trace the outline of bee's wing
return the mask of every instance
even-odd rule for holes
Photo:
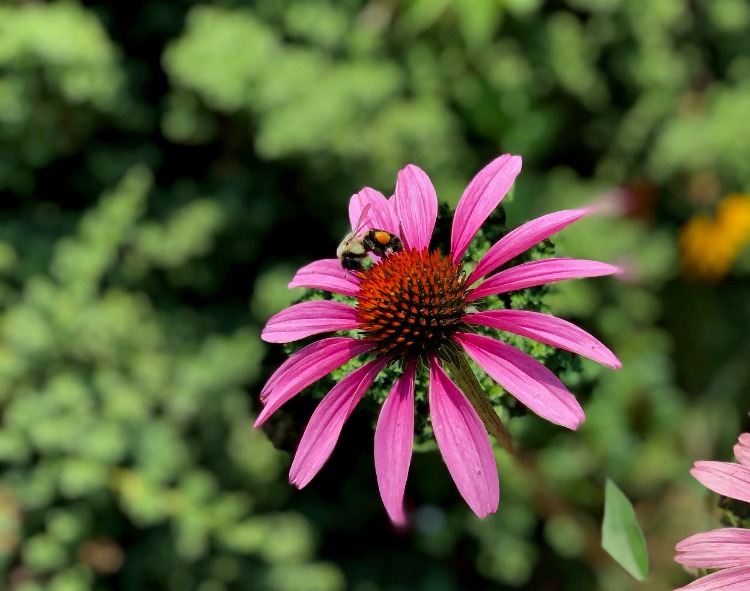
[[[367,222],[367,217],[369,213],[371,208],[371,204],[367,203],[361,211],[357,220],[356,224],[353,225],[353,232],[352,234],[356,236]]]

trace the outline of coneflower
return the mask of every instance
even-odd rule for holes
[[[480,518],[496,511],[499,501],[499,481],[492,448],[484,425],[501,438],[499,422],[487,399],[471,388],[471,380],[457,380],[468,368],[464,352],[502,387],[532,411],[549,421],[575,430],[585,417],[577,400],[548,368],[521,350],[472,330],[475,325],[506,331],[571,351],[613,368],[620,368],[620,361],[599,340],[565,320],[534,311],[503,309],[479,311],[483,298],[563,280],[618,273],[618,267],[595,261],[560,258],[533,261],[495,272],[512,259],[592,211],[588,208],[562,211],[540,217],[515,229],[494,244],[470,272],[464,266],[464,254],[480,227],[508,192],[521,168],[521,157],[506,154],[491,162],[472,180],[458,203],[453,220],[449,254],[429,249],[438,213],[437,196],[428,175],[412,164],[399,171],[394,197],[388,199],[368,187],[352,197],[349,210],[353,229],[364,212],[366,219],[359,232],[379,229],[399,237],[404,249],[375,258],[374,264],[360,271],[344,271],[338,259],[319,260],[299,270],[289,287],[306,287],[351,297],[351,303],[326,300],[301,302],[270,318],[261,336],[268,342],[285,343],[331,331],[355,331],[353,336],[333,336],[317,341],[296,352],[271,376],[261,392],[262,409],[254,426],[261,426],[279,407],[312,383],[356,357],[365,356],[364,364],[343,378],[320,402],[303,434],[290,471],[290,482],[301,488],[313,478],[330,456],[344,423],[377,376],[387,366],[396,365],[402,369],[381,409],[375,433],[375,466],[380,493],[389,516],[396,523],[404,523],[403,497],[413,446],[415,376],[421,369],[429,373],[428,401],[434,435],[446,465],[461,495]],[[446,366],[465,392],[445,373]]]

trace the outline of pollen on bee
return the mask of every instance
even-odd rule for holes
[[[391,236],[389,233],[385,232],[375,232],[374,236],[377,241],[382,245],[384,245],[388,244],[391,240]]]

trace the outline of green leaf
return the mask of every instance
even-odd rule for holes
[[[456,383],[472,405],[488,431],[493,435],[501,446],[508,451],[512,452],[512,443],[508,433],[477,379],[463,354],[459,353],[442,359]]]
[[[648,557],[644,535],[636,519],[634,510],[631,503],[614,482],[608,479],[605,488],[605,502],[604,517],[602,525],[602,547],[632,576],[640,582],[648,576]]]

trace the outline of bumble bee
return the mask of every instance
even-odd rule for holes
[[[337,248],[337,255],[343,268],[349,270],[364,270],[363,262],[369,251],[380,257],[384,256],[388,253],[403,251],[403,243],[399,237],[386,231],[378,229],[370,229],[360,239],[356,236],[363,223],[363,220],[370,208],[369,203],[363,211],[354,231],[348,234]]]

